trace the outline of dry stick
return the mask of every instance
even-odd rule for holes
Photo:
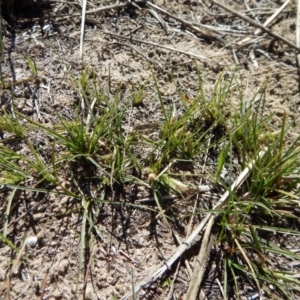
[[[160,23],[162,27],[167,28],[168,26],[168,25],[155,11],[151,9],[148,9],[149,13]]]
[[[127,6],[131,4],[128,2],[124,2],[126,3],[119,3],[102,7],[100,8],[95,9],[86,11],[84,15],[93,14],[104,11],[114,9],[127,7]],[[72,14],[65,15],[59,16],[57,16],[58,18],[63,19],[69,18],[75,16],[80,16],[83,14],[81,13],[74,13]],[[143,1],[136,1],[136,3],[143,3]],[[55,17],[54,15],[53,17]]]
[[[211,238],[211,230],[215,220],[215,216],[212,216],[209,221],[206,227],[205,233],[203,238],[201,246],[196,263],[197,264],[195,268],[194,269],[193,276],[190,282],[188,290],[184,298],[186,300],[191,300],[196,299],[198,298],[198,294],[206,266],[211,249],[214,243],[215,238]]]
[[[178,273],[181,262],[179,261],[176,268],[175,274],[173,278],[172,285],[168,294],[167,299],[168,300],[172,299],[175,286],[175,283]]]
[[[121,3],[117,3],[112,5],[110,5],[95,9],[86,11],[85,14],[85,15],[98,13],[101,12],[114,9],[118,9],[126,7],[132,4],[128,1],[128,2]],[[82,13],[71,13],[73,14],[57,15],[51,15],[44,18],[45,19],[57,19],[61,20],[68,19],[71,17],[78,16],[82,16]],[[31,18],[31,21],[39,21],[42,19],[38,18]],[[135,1],[136,4],[142,3],[140,4],[146,3],[142,0],[140,1]],[[88,20],[91,21],[91,19]]]
[[[275,13],[268,18],[263,24],[262,26],[267,26],[283,11],[285,7],[289,4],[290,0],[287,0],[279,9],[275,11]],[[246,38],[238,42],[237,45],[241,46],[249,42],[249,41],[253,39],[250,37],[246,37]],[[259,35],[261,33],[261,29],[258,29],[254,31],[254,35]],[[298,47],[300,46],[298,45],[297,45]]]
[[[45,291],[47,282],[48,275],[50,270],[54,264],[54,261],[52,261],[51,265],[47,267],[45,275],[43,280],[41,289],[40,298],[39,300],[43,300],[44,298]],[[55,254],[59,246],[59,244],[58,243],[54,252]]]
[[[126,7],[133,4],[130,1],[122,3],[118,3],[91,10],[86,11],[84,15],[94,14],[105,11],[109,10],[125,8]],[[81,13],[79,12],[80,13],[76,13],[57,15],[49,15],[46,17],[41,18],[44,20],[54,19],[55,21],[68,19],[72,17],[78,16],[82,16],[82,11]],[[93,24],[101,24],[101,22],[95,20],[90,18],[85,18],[86,22],[89,22]],[[40,16],[39,18],[32,18],[29,20],[34,21],[41,21],[41,20]],[[142,0],[141,0],[139,1],[135,1],[135,4],[142,4],[146,2]],[[24,20],[23,23],[28,21]],[[20,24],[22,23],[20,20]]]
[[[87,0],[83,0],[82,8],[81,25],[80,43],[80,54],[79,52],[80,61],[82,61],[83,57],[83,47],[84,31],[85,26],[86,10]]]
[[[26,216],[32,211],[42,204],[46,202],[48,200],[47,198],[39,202],[34,206],[33,207],[28,209],[25,213],[16,219],[11,221],[8,225],[9,226],[10,226]]]
[[[7,274],[7,295],[6,300],[11,300],[10,293],[10,274]]]
[[[191,56],[195,57],[199,59],[206,59],[206,57],[204,56],[199,55],[188,52],[187,52],[170,47],[166,46],[163,46],[159,44],[154,43],[147,41],[142,40],[129,37],[119,35],[108,31],[104,31],[105,34],[108,34],[116,37],[121,38],[128,40],[142,43],[150,45],[157,47],[159,47],[163,49],[167,49],[168,50],[177,52]]]
[[[212,39],[213,38],[217,40],[221,43],[223,43],[223,40],[219,37],[216,35],[214,35],[210,32],[214,30],[212,29],[206,30],[200,29],[196,27],[191,23],[185,20],[180,18],[173,15],[167,11],[152,3],[148,1],[146,1],[146,5],[149,7],[154,8],[164,14],[171,18],[172,18],[184,25],[188,27],[194,31],[199,33],[204,37],[208,39]],[[201,25],[200,23],[199,26]]]
[[[7,205],[6,210],[4,214],[4,219],[3,232],[3,236],[6,237],[7,235],[8,222],[11,210],[11,208],[12,202],[15,197],[17,189],[18,188],[14,188],[11,192],[7,200]]]
[[[291,42],[279,35],[273,32],[266,28],[262,25],[258,23],[246,16],[240,13],[221,3],[215,0],[211,0],[213,4],[220,6],[220,7],[238,17],[249,23],[254,26],[260,29],[264,32],[288,45],[299,52],[300,52],[300,48]]]
[[[209,255],[212,248],[216,239],[216,236],[215,236],[211,238],[208,244],[207,249],[207,258],[205,259],[208,259],[208,255]],[[203,293],[203,289],[200,290],[200,295],[199,300],[202,300],[207,299],[207,298],[204,292]],[[199,274],[201,272],[203,272],[204,275],[204,267],[206,266],[201,266],[203,267],[203,271],[201,270],[199,270]],[[201,280],[200,278],[199,282],[199,284]],[[202,276],[203,278],[203,275]]]
[[[159,278],[169,269],[170,269],[173,264],[187,249],[192,243],[205,226],[206,224],[212,216],[217,215],[217,213],[210,212],[206,216],[192,233],[182,244],[178,246],[176,250],[171,256],[159,269],[152,273],[146,278],[142,282],[138,283],[133,291],[125,295],[121,300],[126,300],[132,297],[132,293],[137,293],[141,289],[154,282]],[[233,191],[241,186],[241,185],[249,174],[256,160],[260,158],[264,154],[266,150],[263,150],[258,153],[257,158],[252,161],[248,166],[239,176],[231,186],[230,190],[226,191],[213,208],[212,210],[215,211],[221,208],[225,204],[227,199],[231,193]]]
[[[154,202],[155,200],[155,198],[153,197],[147,197],[149,198],[138,199],[134,201],[138,203],[149,202]],[[179,198],[178,195],[164,195],[166,196],[162,196],[160,197],[164,200],[174,200]]]
[[[189,281],[192,277],[193,273],[188,261],[185,257],[184,260],[184,262],[186,267],[189,278]],[[174,231],[173,233],[174,237],[178,245],[180,245],[182,243],[180,238]]]
[[[92,116],[92,113],[94,109],[95,104],[97,100],[97,97],[95,97],[89,108],[88,114],[86,120],[86,125],[87,123],[86,130],[86,135],[90,134],[89,133],[90,128],[90,124]]]
[[[148,58],[141,52],[134,47],[134,46],[130,44],[117,41],[113,42],[110,42],[106,44],[109,45],[114,44],[118,44],[122,46],[126,46],[132,49],[142,56],[147,62],[158,65],[161,70],[165,69],[159,64],[159,63]]]
[[[10,274],[9,272],[10,277],[14,274],[18,272],[19,271],[19,267],[21,263],[22,254],[26,251],[25,250],[27,242],[27,237],[25,240],[24,238],[23,244],[13,264],[10,270]]]
[[[189,289],[195,284],[198,282],[202,283],[201,282],[201,278],[200,281],[196,275],[196,274],[201,272],[200,271],[196,266],[196,270],[194,267],[194,271],[190,277],[191,281],[190,279]],[[200,253],[199,251],[198,258],[200,254],[202,247],[206,247],[205,248],[207,255],[207,259],[210,252],[210,249],[207,243],[204,245],[206,239],[205,235],[207,234],[205,233],[201,246]],[[190,222],[189,227],[187,231],[187,237],[190,233],[190,230],[192,222],[194,215],[194,211],[196,207],[196,202],[198,201],[195,201],[195,205],[194,207],[192,216]],[[208,150],[205,155],[204,162],[204,163],[202,167],[201,172],[204,173],[204,170],[206,166],[208,158]],[[201,290],[200,293],[200,298],[202,299],[206,299],[205,294],[203,290]],[[211,140],[210,138],[208,143],[209,145],[211,144]],[[201,176],[200,183],[201,184],[202,184],[202,180],[203,178]],[[213,246],[213,242],[210,242],[211,247]],[[206,264],[206,263],[203,258],[203,262],[205,266]],[[199,287],[197,290],[197,294],[200,287],[200,283],[199,285]],[[207,225],[207,227],[208,229],[209,225]],[[196,265],[199,266],[200,264]],[[207,233],[207,229],[206,230]]]
[[[259,19],[255,13],[251,10],[247,2],[247,1],[244,0],[244,3],[247,9],[247,12],[248,10],[254,19],[255,17],[255,20],[259,23],[260,23]]]
[[[40,298],[39,300],[43,300],[44,299],[44,295],[47,281],[48,274],[49,272],[49,267],[46,271],[46,273],[43,280],[41,289]]]
[[[85,276],[84,274],[84,279],[83,288],[84,294],[86,293],[86,289],[88,276],[88,272],[90,269],[91,264],[93,256],[97,247],[95,247],[95,243],[93,246],[91,255],[90,255],[86,269]]]
[[[189,225],[186,236],[187,237],[190,233],[192,226],[192,224],[194,216],[194,212],[196,208],[196,205],[197,201],[196,199],[195,204],[193,209],[193,213],[191,217]],[[204,164],[203,164],[201,169],[201,173],[204,173],[204,169],[205,170],[208,158],[208,149],[205,154],[204,160]],[[208,147],[210,146],[211,142],[211,137],[208,141]],[[203,177],[201,177],[199,184],[201,186],[203,179]],[[210,189],[206,190],[209,191],[209,190]]]
[[[224,295],[224,290],[222,285],[218,278],[216,280],[217,285],[218,284],[221,294],[224,300],[225,299],[226,299]]]
[[[259,295],[263,294],[262,293],[257,277],[255,276],[255,272],[253,266],[251,264],[250,260],[242,247],[238,241],[234,233],[232,232],[231,234],[235,243],[239,249],[249,268],[252,274],[254,280],[258,289]]]
[[[300,0],[298,0],[297,3],[297,13],[296,34],[296,44],[299,48],[300,46]],[[297,59],[298,69],[300,73],[300,54],[297,55]]]

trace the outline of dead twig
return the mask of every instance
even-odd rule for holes
[[[215,220],[215,216],[212,216],[209,221],[207,225],[198,256],[198,257],[195,263],[193,275],[191,280],[189,286],[187,293],[184,298],[184,299],[189,300],[197,299],[200,287],[205,270],[208,259],[216,237],[212,237],[211,234],[211,230]]]
[[[10,274],[7,274],[7,295],[6,300],[11,300],[10,293],[11,293],[10,290],[10,283],[11,285],[10,280]]]
[[[83,45],[84,33],[85,23],[86,13],[86,9],[87,1],[85,0],[83,0],[82,7],[81,25],[80,44],[80,54],[79,52],[80,61],[82,61],[83,57]]]
[[[288,0],[277,10],[264,22],[262,26],[266,27],[267,26],[283,11],[288,4],[289,4],[290,0]],[[253,39],[250,37],[246,37],[246,38],[238,42],[237,45],[242,46],[243,46],[251,41]],[[262,30],[261,29],[257,29],[256,31],[255,29],[254,35],[258,35],[260,34]],[[298,47],[300,46],[298,45],[297,45]]]
[[[196,27],[191,23],[185,20],[175,16],[167,11],[152,3],[148,1],[146,1],[146,5],[159,11],[169,17],[179,22],[189,28],[198,33],[204,38],[209,39],[209,40],[214,39],[218,41],[222,44],[224,44],[223,43],[222,39],[217,35],[218,34],[212,33],[213,29],[208,30],[200,29]],[[198,24],[198,26],[201,26],[201,24]]]
[[[86,268],[84,278],[83,284],[83,288],[84,294],[86,293],[86,289],[88,277],[88,273],[90,270],[90,268],[93,256],[94,256],[95,251],[97,247],[96,247],[94,243],[92,247],[92,252],[89,256],[88,262]]]
[[[264,32],[268,34],[274,38],[279,40],[288,45],[299,52],[300,52],[300,48],[294,44],[283,37],[277,34],[266,28],[262,25],[258,23],[246,16],[240,13],[221,3],[215,0],[211,0],[213,4],[219,6],[225,10],[242,19],[252,25],[260,29]]]
[[[149,13],[160,23],[163,28],[167,28],[168,26],[168,25],[155,11],[151,9],[148,9]]]
[[[188,56],[192,56],[199,59],[206,59],[206,57],[189,52],[184,51],[170,47],[166,46],[162,46],[162,45],[147,41],[142,40],[129,37],[119,35],[108,31],[104,31],[105,34],[109,34],[109,35],[124,39],[141,43],[147,44],[152,46],[159,47],[163,49],[165,49],[176,52],[188,55]]]
[[[184,257],[184,262],[186,267],[189,278],[189,281],[192,277],[192,275],[193,273],[188,260],[185,258]],[[178,246],[182,243],[180,238],[173,230],[173,235],[175,239],[176,245],[177,246]]]
[[[149,202],[154,202],[155,200],[155,198],[154,197],[151,197],[147,198],[140,199],[134,200],[138,203]],[[160,197],[164,200],[174,200],[179,198],[178,195],[164,195],[166,196],[162,196]]]
[[[15,223],[17,222],[26,216],[32,211],[34,210],[39,206],[44,203],[49,199],[46,198],[44,199],[43,200],[39,202],[31,208],[29,208],[26,212],[16,219],[11,221],[11,222],[7,225],[10,226]]]
[[[255,20],[259,23],[260,23],[259,19],[255,13],[254,14],[253,10],[251,10],[247,2],[247,1],[244,0],[244,3],[247,9],[247,12],[251,12],[250,13],[253,18],[255,18]]]
[[[108,10],[123,8],[131,4],[130,3],[128,0],[128,2],[120,3],[118,3],[111,5],[106,6],[91,10],[86,11],[85,13],[86,15],[91,14],[93,14]],[[83,14],[81,13],[73,13],[75,14],[70,14],[62,16],[63,18],[73,16],[80,16]],[[141,3],[144,1],[136,1],[136,3]]]
[[[148,58],[141,52],[134,47],[134,46],[130,44],[117,41],[113,42],[107,43],[107,45],[116,44],[118,44],[122,46],[126,46],[132,49],[139,54],[148,62],[152,64],[154,64],[158,65],[161,70],[163,70],[163,68],[159,63]]]
[[[118,9],[124,8],[132,4],[129,0],[128,2],[121,3],[117,3],[112,5],[105,6],[95,9],[86,11],[85,14],[85,15],[94,14],[105,11],[109,10]],[[75,13],[60,15],[47,15],[47,17],[42,18],[44,19],[48,19],[63,20],[71,18],[69,17],[82,16],[82,12],[77,12],[79,13]],[[39,21],[42,19],[40,18],[32,18],[29,20],[34,21]],[[135,4],[144,3],[144,1],[142,0],[140,1],[135,1]]]
[[[25,238],[17,256],[13,263],[13,264],[10,270],[10,275],[9,273],[10,279],[12,275],[18,273],[19,269],[19,267],[21,264],[21,260],[22,256],[25,251],[26,244],[27,242],[27,238]]]
[[[213,224],[213,220],[212,222],[211,220],[207,226],[206,231],[203,238],[200,251],[198,255],[198,260],[197,258],[198,263],[197,266],[194,266],[194,271],[190,277],[191,279],[189,286],[188,293],[187,295],[195,295],[195,300],[198,294],[201,283],[202,277],[196,276],[199,274],[200,276],[201,272],[200,266],[201,267],[205,268],[210,252],[215,240],[215,238],[212,238],[209,243],[208,240],[210,233],[208,233],[209,228],[211,228]],[[187,233],[187,237],[190,233],[190,230],[192,223],[196,206],[196,202],[195,200],[195,204]],[[201,172],[203,173],[207,163],[208,155],[208,151],[206,151],[204,162]],[[206,299],[205,294],[203,290],[201,290],[200,293],[200,299]],[[207,254],[206,258],[201,259],[203,258],[199,256],[203,253]],[[195,288],[197,287],[196,291],[192,290],[192,288],[195,284]],[[203,177],[201,177],[200,182],[201,185],[202,183]],[[211,139],[210,138],[209,143],[210,144],[211,143]],[[186,299],[189,299],[189,296],[187,296]],[[203,270],[203,275],[204,273],[204,268]],[[210,223],[212,224],[210,227]],[[196,283],[198,282],[199,284]]]
[[[44,295],[47,281],[48,274],[49,272],[49,267],[46,271],[45,275],[42,282],[42,286],[40,296],[40,300],[43,300],[44,299]]]
[[[174,284],[176,280],[178,273],[180,265],[180,263],[181,265],[180,260],[177,265],[173,280],[172,281],[172,285],[168,294],[167,299],[167,300],[171,300],[173,298],[173,294],[175,285]]]
[[[132,293],[136,293],[143,288],[154,282],[159,278],[169,269],[170,269],[174,262],[185,252],[195,239],[205,226],[210,219],[218,213],[210,212],[206,216],[192,233],[182,244],[178,246],[176,250],[167,261],[162,264],[156,271],[152,273],[146,278],[141,282],[137,284],[133,291],[125,295],[121,300],[128,300],[132,295]],[[213,211],[219,210],[226,203],[227,199],[231,193],[235,190],[239,188],[249,174],[256,160],[253,160],[245,170],[243,171],[232,185],[230,190],[226,191],[213,208]],[[256,158],[259,159],[266,152],[261,150]]]

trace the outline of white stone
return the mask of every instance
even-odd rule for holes
[[[36,246],[37,244],[38,239],[37,238],[36,236],[31,236],[33,237],[28,237],[26,241],[27,246],[31,247],[32,248]]]

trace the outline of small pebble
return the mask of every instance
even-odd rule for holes
[[[37,244],[38,239],[37,238],[36,236],[31,236],[33,237],[28,237],[26,242],[27,246],[31,247],[32,248],[36,246]]]

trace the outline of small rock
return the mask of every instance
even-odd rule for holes
[[[37,242],[38,240],[36,236],[31,236],[33,237],[28,237],[26,241],[26,243],[28,247],[33,248],[37,245]]]

